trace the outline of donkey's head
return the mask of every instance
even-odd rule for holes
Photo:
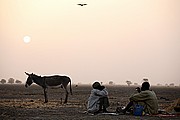
[[[30,74],[26,72],[25,71],[26,76],[27,74],[28,76],[25,86],[26,87],[30,86],[33,82],[32,76],[33,74],[34,73]]]

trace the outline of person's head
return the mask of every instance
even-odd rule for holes
[[[149,82],[143,82],[142,84],[141,91],[149,90],[150,86]]]
[[[94,89],[102,90],[106,87],[102,86],[100,86],[102,85],[98,82],[94,82],[92,86]]]
[[[101,86],[99,82],[94,82],[92,86],[94,89],[97,89]]]

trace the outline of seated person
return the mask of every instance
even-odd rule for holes
[[[142,83],[141,91],[138,91],[140,92],[133,95],[129,98],[130,100],[129,104],[127,105],[125,109],[121,111],[121,112],[125,114],[126,112],[127,111],[136,104],[138,104],[142,106],[143,106],[143,112],[145,112],[145,114],[150,114],[150,115],[159,113],[158,112],[158,105],[157,98],[155,92],[149,89],[150,88],[150,84],[147,82],[143,82],[145,83]],[[133,109],[134,111],[134,108]]]
[[[94,88],[91,91],[90,97],[88,99],[87,111],[90,113],[96,114],[100,112],[107,112],[107,110],[105,110],[109,107],[108,94],[108,93],[105,87],[100,85],[100,83],[98,82],[94,82],[92,86]]]

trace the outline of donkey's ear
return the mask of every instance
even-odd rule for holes
[[[30,74],[26,72],[24,73],[29,76]]]

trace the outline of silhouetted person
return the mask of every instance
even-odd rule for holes
[[[91,91],[90,97],[88,99],[88,104],[87,109],[89,110],[86,110],[90,113],[96,114],[100,112],[107,112],[107,110],[106,110],[109,106],[108,93],[105,87],[100,85],[100,83],[98,82],[96,82],[92,84],[93,89]]]
[[[133,108],[133,112],[135,108],[134,106],[137,104],[141,105],[142,107],[143,105],[143,112],[145,112],[145,114],[157,114],[158,112],[158,105],[157,98],[155,92],[149,89],[150,88],[150,84],[148,82],[144,82],[143,84],[142,82],[141,92],[138,88],[137,91],[140,92],[133,95],[129,98],[130,100],[129,104],[127,105],[125,109],[121,111],[121,112],[125,114],[132,106]]]

